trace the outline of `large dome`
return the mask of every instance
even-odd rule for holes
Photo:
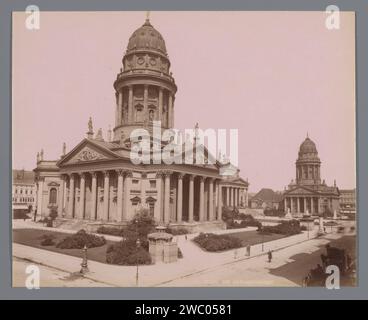
[[[162,36],[150,23],[148,18],[143,25],[135,31],[133,33],[129,40],[127,48],[127,54],[134,50],[152,50],[160,52],[162,54],[167,55],[166,47],[165,42]]]
[[[307,137],[300,146],[299,151],[299,155],[303,154],[318,153],[317,150],[315,143],[308,137]]]

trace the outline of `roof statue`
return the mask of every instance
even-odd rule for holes
[[[95,139],[100,141],[104,141],[103,137],[102,128],[99,128],[97,133]]]

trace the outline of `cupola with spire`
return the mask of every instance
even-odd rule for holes
[[[143,25],[134,31],[129,39],[126,51],[122,60],[123,67],[118,74],[114,84],[116,103],[115,123],[113,140],[119,143],[122,136],[129,137],[132,130],[143,127],[152,127],[153,121],[161,121],[161,128],[173,128],[174,124],[174,106],[175,96],[177,89],[174,79],[170,70],[170,63],[165,42],[161,34],[154,27],[151,23],[148,15]]]

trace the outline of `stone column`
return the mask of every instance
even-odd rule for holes
[[[246,201],[245,206],[247,209],[248,207],[248,200],[249,202],[248,193],[248,188],[244,189],[246,190],[245,199],[245,203]]]
[[[162,222],[162,208],[163,204],[162,201],[163,197],[162,194],[163,190],[162,185],[162,171],[161,173],[160,171],[156,173],[156,182],[157,196],[157,200],[155,204],[154,217],[157,223]]]
[[[189,222],[193,222],[194,218],[194,177],[195,176],[191,175],[189,177],[189,209],[188,207],[189,215]]]
[[[318,204],[317,209],[317,210],[318,215],[321,211],[321,200],[318,196],[317,201]]]
[[[108,220],[109,210],[109,174],[108,170],[103,172],[104,176],[104,190],[103,209],[102,220],[106,221]]]
[[[162,114],[163,110],[163,88],[161,87],[159,87],[159,100],[158,105],[159,109],[157,110],[159,111],[158,114],[159,119],[157,119],[161,121],[161,127],[163,124]]]
[[[178,179],[177,196],[177,222],[179,222],[179,224],[182,220],[182,215],[183,189],[183,174],[179,173],[178,175]]]
[[[168,125],[171,129],[173,126],[173,98],[171,93],[169,94],[168,109]]]
[[[128,103],[128,118],[130,123],[134,122],[133,107],[133,86],[129,86],[129,90]]]
[[[91,189],[91,206],[90,217],[88,217],[92,220],[94,220],[96,219],[96,215],[97,197],[97,172],[92,172],[91,174],[92,178]]]
[[[64,195],[65,179],[64,175],[61,175],[61,181],[59,189],[58,207],[58,216],[62,218],[64,206]]]
[[[225,187],[226,189],[226,204],[229,208],[230,204],[230,189],[229,187]]]
[[[231,203],[234,209],[235,207],[235,188],[234,187],[230,189],[232,189]]]
[[[287,213],[288,212],[287,208],[288,209],[287,203],[287,199],[285,196],[284,201],[284,212]]]
[[[307,211],[307,204],[306,197],[304,197],[304,210],[303,210],[305,214]]]
[[[144,114],[146,119],[148,120],[149,116],[148,118],[148,85],[144,85],[144,96],[143,100]]]
[[[133,213],[131,209],[130,196],[131,181],[132,175],[132,171],[126,171],[124,182],[123,193],[124,191],[123,206],[124,206],[123,213],[123,220],[130,220],[132,217],[133,219]]]
[[[204,177],[201,176],[199,177],[200,181],[200,198],[199,215],[199,221],[204,221]]]
[[[164,199],[164,221],[166,224],[170,222],[170,179],[171,173],[169,172],[165,172],[165,183],[164,190],[165,188]]]
[[[122,124],[123,116],[123,98],[122,91],[123,89],[121,88],[118,94],[118,125],[120,125]]]
[[[37,197],[37,215],[43,216],[42,215],[42,209],[43,191],[43,187],[44,181],[43,183],[43,178],[38,178],[38,182]]]
[[[118,179],[117,192],[117,208],[116,219],[119,223],[120,222],[123,220],[123,172],[124,174],[123,170],[117,170]]]
[[[85,210],[85,173],[81,173],[80,176],[80,194],[79,211],[79,219],[83,219],[85,215],[84,208]]]
[[[311,204],[311,214],[314,214],[314,197],[312,197],[310,198]]]
[[[238,205],[238,188],[236,188],[234,189],[235,195],[235,202],[234,206],[237,207]]]
[[[294,201],[293,197],[289,197],[290,201],[290,212],[293,213],[294,213],[294,206],[293,199]]]
[[[209,185],[208,183],[209,191],[208,189],[209,195],[209,220],[212,221],[214,220],[215,213],[214,210],[214,205],[213,188],[213,180],[211,177],[209,180]]]
[[[73,218],[74,216],[74,180],[74,175],[72,174],[70,175],[69,190],[69,195],[68,210],[67,214],[68,218]]]
[[[217,220],[221,221],[222,217],[222,208],[223,204],[222,195],[222,187],[219,183],[218,181],[218,198],[217,215]]]
[[[300,198],[298,197],[296,198],[297,202],[297,213],[300,213]]]

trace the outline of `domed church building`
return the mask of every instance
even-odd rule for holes
[[[140,208],[146,208],[159,224],[186,227],[191,230],[223,227],[221,216],[222,206],[237,207],[246,207],[248,202],[248,182],[239,176],[239,170],[227,161],[218,161],[201,145],[205,161],[198,163],[167,164],[163,163],[135,164],[131,160],[131,151],[137,142],[131,140],[132,130],[143,129],[150,134],[150,143],[160,154],[167,141],[160,136],[155,138],[154,131],[174,128],[175,98],[177,86],[170,70],[171,65],[163,36],[147,21],[131,35],[122,62],[122,67],[113,84],[116,99],[115,126],[104,138],[101,129],[94,131],[92,118],[89,122],[85,138],[67,154],[64,143],[62,158],[54,161],[44,160],[43,150],[37,157],[37,165],[35,169],[37,186],[37,215],[47,216],[52,208],[57,209],[59,219],[82,221],[93,227],[109,224],[123,224],[132,219]],[[192,154],[199,152],[193,142]]]
[[[297,160],[296,161],[296,179],[291,181],[283,196],[284,208],[285,212],[290,212],[293,216],[297,216],[311,214],[313,215],[322,214],[329,211],[332,214],[335,210],[339,212],[339,199],[340,193],[335,181],[333,186],[327,186],[324,180],[321,183],[321,176],[320,171],[321,163],[315,143],[307,136],[306,138],[300,146]]]

